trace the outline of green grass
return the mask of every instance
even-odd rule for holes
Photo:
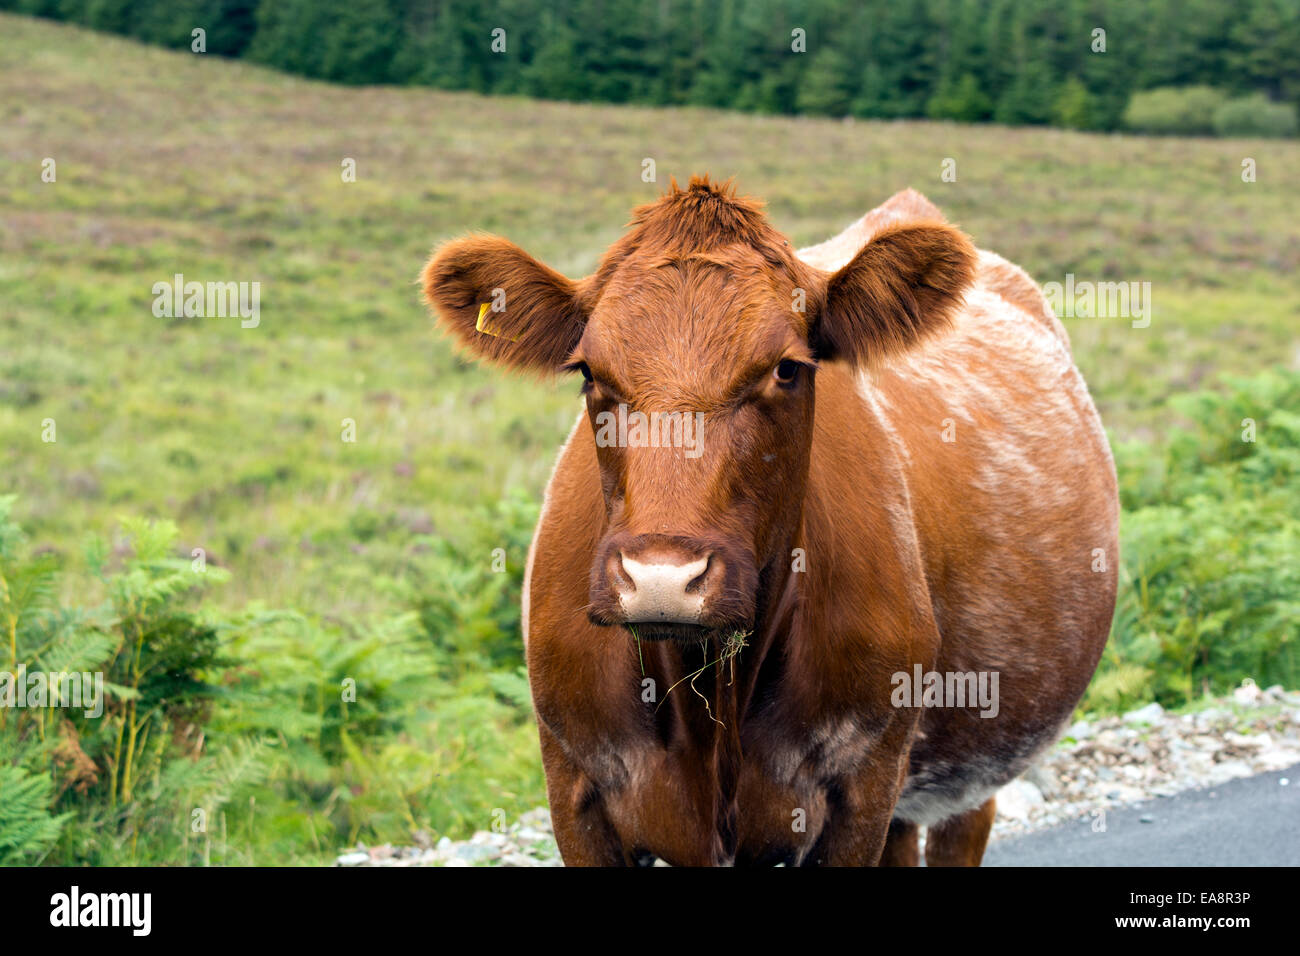
[[[414,633],[448,651],[434,715],[411,708],[408,724],[293,790],[332,808],[330,786],[354,792],[353,806],[316,831],[281,789],[274,837],[261,849],[276,860],[323,852],[356,835],[394,839],[415,826],[456,834],[487,825],[486,807],[521,809],[544,799],[510,615],[531,521],[555,453],[577,410],[576,383],[516,381],[464,363],[435,331],[413,281],[433,244],[475,228],[502,233],[571,276],[589,272],[638,204],[696,171],[735,177],[797,245],[823,240],[901,188],[919,188],[976,239],[1046,281],[1150,281],[1155,313],[1149,329],[1131,329],[1128,319],[1066,319],[1078,361],[1115,439],[1157,441],[1184,418],[1168,398],[1215,385],[1218,375],[1298,363],[1295,332],[1300,315],[1300,227],[1291,172],[1300,166],[1297,142],[1156,138],[919,122],[870,123],[538,102],[426,90],[330,87],[211,57],[169,52],[49,22],[0,15],[0,493],[18,494],[17,517],[36,549],[60,558],[59,600],[86,607],[106,597],[81,551],[86,535],[114,535],[120,515],[175,520],[178,556],[200,546],[231,578],[206,600],[219,613],[260,606],[297,608],[318,624],[289,658],[325,657],[322,642],[360,642],[406,611],[420,616]],[[180,271],[187,279],[261,282],[261,326],[242,330],[237,319],[158,319],[151,314],[152,285]],[[509,574],[490,590],[493,548],[505,548]],[[240,636],[248,655],[290,636]],[[1240,181],[1242,157],[1257,160],[1258,182]],[[659,183],[641,182],[643,158],[656,160]],[[57,183],[41,182],[43,158],[57,160]],[[356,159],[357,183],[341,182],[343,158]],[[941,163],[956,159],[957,182],[941,182]],[[340,440],[343,419],[356,421],[356,442]],[[43,420],[56,421],[57,442],[42,442]]]

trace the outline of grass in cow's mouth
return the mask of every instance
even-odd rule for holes
[[[636,642],[638,653],[638,657],[642,676],[645,677],[645,671],[640,638],[633,624],[629,623],[627,626],[633,637]]]
[[[703,700],[710,719],[722,726],[722,722],[713,717],[708,700],[694,685],[694,680],[710,667],[728,661],[732,664],[729,684],[735,678],[734,667],[735,659],[746,644],[746,640],[751,632],[733,631],[720,639],[721,650],[719,655],[715,660],[707,662],[694,672],[686,675],[670,686],[656,708],[656,713],[676,686],[688,680],[692,691]],[[707,658],[708,640],[701,640],[700,644]]]

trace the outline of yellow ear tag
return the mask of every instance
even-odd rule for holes
[[[481,303],[479,309],[479,313],[476,325],[476,330],[481,333],[497,337],[503,337],[501,333],[491,328],[486,320],[487,313],[492,303]],[[519,336],[505,336],[509,341],[516,342],[519,340]]]

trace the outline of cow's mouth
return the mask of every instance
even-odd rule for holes
[[[659,621],[643,621],[641,622],[627,622],[622,625],[630,637],[643,641],[675,641],[681,643],[700,643],[708,640],[717,633],[715,629],[697,624]]]

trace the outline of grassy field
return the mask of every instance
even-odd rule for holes
[[[978,242],[1027,268],[1039,281],[1150,281],[1154,313],[1149,329],[1120,318],[1066,319],[1076,355],[1114,439],[1159,440],[1180,417],[1168,397],[1216,385],[1218,375],[1300,364],[1300,210],[1294,183],[1300,152],[1296,141],[1181,140],[914,122],[869,123],[547,103],[420,90],[335,88],[205,56],[174,53],[47,22],[0,15],[0,492],[17,494],[15,516],[34,546],[63,562],[58,598],[70,604],[102,600],[104,587],[82,554],[86,535],[116,536],[121,515],[175,520],[178,556],[200,547],[230,578],[207,599],[219,610],[296,607],[343,643],[373,637],[398,615],[415,615],[417,636],[452,646],[476,638],[429,632],[467,618],[508,622],[509,588],[479,598],[480,578],[447,581],[448,548],[487,567],[497,546],[517,576],[536,502],[577,405],[577,384],[512,381],[457,359],[418,300],[415,277],[434,243],[475,228],[504,234],[568,275],[585,275],[620,232],[632,206],[653,199],[669,179],[707,170],[766,200],[772,221],[798,244],[818,242],[904,186],[923,191]],[[532,731],[514,711],[496,769],[469,780],[455,811],[415,792],[444,770],[473,763],[474,743],[460,723],[459,737],[401,738],[402,753],[375,746],[404,790],[385,804],[385,785],[372,788],[392,826],[376,826],[363,807],[315,843],[317,853],[359,834],[426,827],[442,833],[483,825],[482,807],[522,808],[543,799]],[[179,272],[189,280],[261,282],[261,324],[245,330],[237,318],[155,318],[152,285]],[[332,788],[372,786],[357,758],[311,799],[324,808]],[[518,655],[510,634],[488,657],[511,678]],[[521,706],[518,683],[497,683],[485,697]],[[296,858],[308,838],[286,835],[270,855]],[[642,159],[655,159],[659,183],[642,183]],[[1257,162],[1257,182],[1241,181],[1243,157]],[[56,161],[56,182],[42,182],[43,159]],[[946,158],[956,160],[957,181],[940,180]],[[343,182],[341,163],[355,159],[356,182]],[[355,421],[356,442],[342,441],[344,419]],[[47,418],[55,421],[57,441],[41,440]],[[429,751],[433,765],[411,769]]]

